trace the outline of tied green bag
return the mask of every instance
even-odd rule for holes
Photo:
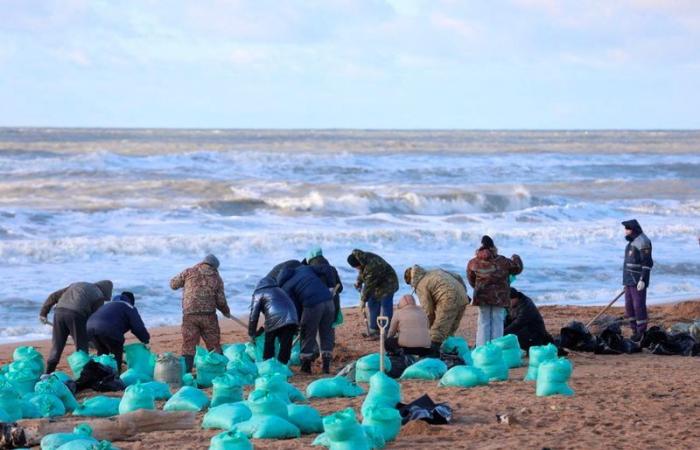
[[[286,419],[288,418],[287,403],[282,400],[279,396],[269,391],[261,389],[250,391],[247,404],[254,416],[261,415],[274,415]]]
[[[413,379],[436,380],[441,378],[447,371],[447,366],[442,360],[434,358],[425,358],[413,364],[405,369],[400,379],[402,380]]]
[[[492,340],[491,343],[501,349],[503,358],[506,366],[510,369],[522,366],[522,353],[517,336],[513,334],[509,334]]]
[[[462,337],[455,336],[451,336],[444,341],[441,346],[441,351],[448,353],[456,353],[464,360],[467,365],[472,365],[472,361],[471,352],[468,345],[467,341]]]
[[[90,358],[94,361],[107,367],[109,367],[113,370],[115,374],[119,373],[116,360],[114,355],[108,354],[110,355],[105,355],[93,356]]]
[[[227,431],[214,436],[211,440],[209,450],[253,450],[253,446],[247,437],[239,431],[234,430],[232,431]]]
[[[387,442],[393,441],[399,434],[402,423],[402,419],[398,410],[394,408],[381,408],[371,408],[367,410],[367,414],[363,418],[362,425],[374,426],[382,435],[386,443]]]
[[[79,350],[68,356],[67,361],[71,370],[73,374],[74,379],[79,379],[81,374],[84,367],[90,360],[90,357],[85,351]]]
[[[557,359],[558,352],[557,347],[550,343],[544,346],[534,346],[529,348],[529,354],[528,371],[523,381],[536,381],[539,367],[543,362]]]
[[[363,426],[358,423],[354,410],[352,408],[348,408],[325,417],[322,421],[324,429],[324,433],[318,436],[312,445],[323,445],[328,447],[332,450],[370,450],[375,447],[371,442]]]
[[[243,400],[243,392],[242,385],[234,375],[227,373],[214,379],[212,383],[213,385],[213,390],[211,406],[214,407],[228,403],[235,403]]]
[[[232,375],[239,380],[242,385],[249,385],[253,384],[258,375],[258,372],[256,364],[242,359],[236,359],[229,362],[226,368],[226,372]]]
[[[370,387],[369,392],[362,405],[361,412],[364,417],[369,409],[383,407],[394,408],[401,400],[401,389],[399,383],[382,372],[378,372],[370,378]]]
[[[209,400],[206,393],[196,388],[188,386],[184,386],[167,401],[163,408],[164,411],[189,411],[198,412],[206,409],[209,404]]]
[[[259,377],[266,376],[270,376],[278,374],[284,376],[286,380],[293,375],[293,372],[285,365],[275,358],[270,358],[270,359],[257,363],[258,375]]]
[[[3,387],[0,391],[0,410],[3,410],[12,422],[22,419],[22,399],[18,392],[12,387]]]
[[[508,368],[504,362],[501,349],[497,346],[489,342],[482,346],[476,348],[472,353],[473,365],[483,371],[490,381],[506,381],[508,378]]]
[[[105,417],[110,417],[118,415],[121,399],[117,397],[97,396],[83,401],[83,402],[73,413],[74,416]]]
[[[152,381],[154,373],[156,360],[156,355],[152,354],[148,348],[142,343],[134,343],[124,346],[124,356],[128,368],[146,375]]]
[[[72,392],[61,380],[58,376],[52,375],[46,379],[37,383],[34,389],[35,393],[41,393],[52,394],[59,398],[63,403],[66,412],[71,412],[76,409],[79,405]]]
[[[356,365],[356,373],[355,382],[368,382],[373,375],[379,371],[380,367],[380,357],[378,353],[372,353],[358,359]],[[385,372],[391,371],[391,361],[385,354],[384,361]]]
[[[559,358],[554,360],[544,361],[539,365],[536,386],[536,396],[543,396],[560,395],[571,396],[575,392],[569,387],[567,383],[572,373],[573,369],[571,362],[565,358]]]
[[[306,405],[301,405],[291,404],[287,406],[289,422],[297,426],[302,434],[314,434],[323,432],[323,428],[322,419],[318,411],[313,407]]]
[[[69,442],[62,445],[58,450],[120,450],[115,447],[108,441],[100,441],[95,444],[96,440],[91,438],[80,438]]]
[[[306,398],[304,396],[297,388],[286,381],[286,377],[282,374],[277,373],[272,375],[262,375],[255,380],[255,390],[266,390],[276,395],[286,403],[295,402],[306,402]]]
[[[364,389],[341,375],[336,377],[319,379],[314,381],[307,386],[306,393],[308,398],[322,398],[345,397],[356,397],[365,393]]]
[[[72,433],[55,433],[44,436],[41,440],[41,450],[57,450],[63,445],[76,440],[91,440],[95,445],[99,445],[99,441],[93,438],[92,437],[92,428],[86,424],[80,424],[75,427]]]
[[[245,402],[239,402],[237,403],[229,403],[210,408],[203,419],[202,426],[203,429],[216,429],[229,430],[233,429],[236,424],[249,420],[252,416],[252,412],[248,407]]]
[[[44,372],[45,366],[43,356],[34,347],[28,346],[20,346],[15,349],[13,353],[13,359],[16,363],[20,361],[27,363],[32,366],[33,372],[39,376]]]
[[[21,395],[32,393],[36,384],[39,380],[38,376],[28,368],[24,368],[9,372],[5,377],[7,381],[13,385],[17,392]]]
[[[135,369],[130,368],[121,374],[120,378],[126,386],[130,386],[139,383],[146,383],[152,381],[152,377],[147,374]]]
[[[167,400],[171,398],[172,394],[169,385],[165,383],[156,381],[152,381],[141,384],[146,388],[151,390],[156,401],[161,400]]]
[[[484,372],[480,369],[472,366],[467,366],[459,365],[448,370],[441,379],[438,386],[468,388],[488,384],[488,378]]]
[[[299,428],[289,421],[287,406],[276,394],[266,390],[256,390],[249,393],[248,404],[253,416],[247,421],[237,424],[235,428],[250,438],[267,439],[277,439],[298,438],[301,434]]]
[[[66,409],[63,402],[56,395],[49,393],[42,393],[40,394],[29,394],[24,400],[32,405],[36,408],[39,417],[48,418],[62,416],[66,414]],[[23,418],[28,418],[26,413]]]
[[[155,402],[152,391],[148,388],[139,383],[127,387],[119,405],[119,413],[123,414],[142,409],[151,410],[155,409]]]
[[[214,349],[212,351],[203,355],[201,354],[195,357],[195,364],[197,371],[196,382],[199,387],[208,388],[212,387],[213,379],[223,375],[226,371],[228,360],[224,355],[217,353]]]

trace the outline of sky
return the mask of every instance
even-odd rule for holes
[[[55,126],[253,128],[550,129],[700,129],[700,1],[694,0],[305,0],[162,0],[0,0],[0,126]]]

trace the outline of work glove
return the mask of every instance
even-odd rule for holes
[[[49,325],[49,322],[46,316],[41,316],[39,317],[40,323],[41,323],[45,325]]]
[[[646,287],[646,285],[644,281],[643,280],[639,280],[639,282],[637,284],[637,290],[639,291],[643,291]]]

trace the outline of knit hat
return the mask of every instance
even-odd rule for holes
[[[320,246],[316,245],[309,250],[306,255],[306,260],[309,261],[317,257],[322,256],[323,256],[322,248]]]
[[[121,293],[121,297],[124,299],[133,306],[135,303],[135,297],[133,293],[128,291],[125,291]]]
[[[481,245],[486,248],[491,248],[495,247],[494,241],[493,240],[490,236],[486,235],[484,235],[481,239]]]
[[[217,257],[212,254],[208,254],[203,260],[202,262],[216,269],[219,267],[220,263]]]

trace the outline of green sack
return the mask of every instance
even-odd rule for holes
[[[386,441],[383,434],[382,430],[377,427],[373,425],[360,425],[367,438],[370,448],[375,449],[383,449],[386,445]]]
[[[42,418],[42,413],[37,405],[29,401],[38,394],[29,393],[25,395],[22,400],[21,407],[21,413],[23,419],[35,419]]]
[[[314,443],[315,446],[319,440],[326,440],[330,449],[335,450],[370,450],[373,448],[367,435],[363,428],[358,422],[354,411],[351,407],[346,409],[324,417],[322,421],[324,429],[324,434],[320,436]]]
[[[467,341],[462,337],[455,336],[451,336],[444,341],[441,346],[441,351],[448,353],[456,353],[464,360],[467,365],[472,365],[471,351],[470,350]]]
[[[528,370],[524,380],[527,381],[536,381],[539,367],[544,361],[557,359],[558,351],[557,347],[550,343],[544,346],[536,346],[530,347],[529,352]]]
[[[247,437],[242,432],[235,430],[234,430],[221,433],[213,437],[210,442],[209,450],[253,450],[253,446]]]
[[[74,379],[79,379],[81,374],[84,367],[90,360],[90,356],[84,351],[78,350],[67,357],[67,361],[71,370],[73,374]]]
[[[13,353],[13,360],[18,363],[19,361],[27,363],[31,365],[34,373],[40,376],[44,371],[45,367],[44,360],[42,354],[36,350],[36,348],[29,346],[20,346],[15,349]]]
[[[110,355],[106,355],[93,356],[90,358],[94,361],[104,366],[109,367],[113,370],[115,374],[119,374],[119,372],[116,360],[114,355],[108,354]]]
[[[73,440],[62,445],[58,450],[119,450],[114,446],[108,441],[97,441],[92,438],[82,438]]]
[[[226,368],[228,360],[224,355],[220,354],[214,350],[204,355],[201,354],[195,358],[195,364],[197,371],[196,383],[199,387],[208,388],[212,387],[213,379],[222,375],[226,372]]]
[[[71,441],[82,439],[90,440],[94,441],[94,445],[99,445],[98,441],[92,438],[92,430],[90,426],[86,424],[80,424],[75,427],[72,433],[55,433],[44,436],[41,440],[41,450],[57,450],[63,445]]]
[[[61,380],[58,376],[52,375],[47,378],[39,382],[35,386],[34,391],[37,393],[41,393],[52,394],[59,398],[63,403],[66,412],[70,412],[76,409],[79,405],[72,392]]]
[[[233,344],[224,344],[222,347],[222,351],[224,355],[230,361],[244,357],[250,361],[246,353],[246,347],[245,343],[235,343]]]
[[[193,375],[190,373],[188,373],[183,376],[183,386],[196,387],[196,382]]]
[[[110,417],[118,415],[121,399],[117,397],[98,396],[84,400],[82,403],[77,409],[73,411],[73,416],[105,417]]]
[[[571,362],[565,358],[557,358],[559,359],[544,361],[539,365],[536,386],[536,396],[562,395],[569,396],[573,395],[574,391],[569,387],[567,383],[572,373],[573,368]]]
[[[453,387],[468,388],[488,384],[488,378],[484,372],[481,369],[471,366],[458,365],[453,367],[446,372],[439,382],[439,386]]]
[[[37,394],[31,394],[24,398],[25,404],[28,403],[32,405],[37,411],[36,417],[28,417],[35,414],[28,414],[26,409],[23,412],[23,418],[35,418],[39,417],[48,418],[66,415],[66,409],[61,399],[55,395],[50,393],[41,393]]]
[[[513,334],[509,334],[492,340],[491,343],[497,346],[501,349],[503,358],[506,366],[510,369],[522,366],[522,353],[517,336]]]
[[[234,375],[227,373],[218,377],[213,380],[213,390],[211,406],[214,407],[228,403],[235,403],[243,400],[243,392],[242,385]]]
[[[172,394],[169,385],[165,383],[156,381],[149,381],[151,382],[142,383],[142,386],[151,390],[156,401],[163,400],[167,400],[171,398]]]
[[[0,390],[0,409],[3,410],[12,422],[22,419],[22,399],[18,392],[13,388],[4,388]]]
[[[258,375],[259,377],[278,374],[283,375],[286,379],[292,376],[293,372],[285,365],[275,358],[271,358],[265,361],[257,363]]]
[[[231,361],[227,364],[226,373],[230,374],[236,378],[243,385],[249,385],[253,384],[258,375],[257,365],[246,360],[238,359]]]
[[[357,360],[356,367],[356,373],[355,382],[368,382],[371,376],[378,372],[380,368],[380,357],[378,353],[374,353],[362,357]],[[385,372],[389,372],[391,369],[391,361],[385,354],[384,361]]]
[[[323,432],[323,428],[322,419],[318,411],[313,407],[306,405],[287,404],[288,416],[288,421],[298,427],[302,434],[314,434]]]
[[[189,411],[198,412],[206,409],[209,404],[209,400],[205,392],[193,387],[187,386],[183,387],[170,398],[166,403],[163,408],[164,411]]]
[[[378,372],[370,378],[370,388],[367,396],[362,405],[361,412],[364,417],[368,410],[372,408],[384,407],[393,408],[401,401],[401,390],[398,382],[382,372]]]
[[[322,398],[345,397],[356,397],[365,393],[364,389],[358,385],[352,382],[345,377],[341,376],[337,376],[335,377],[318,379],[314,381],[307,386],[306,393],[308,398]]]
[[[52,375],[58,378],[61,382],[65,384],[69,381],[73,381],[73,380],[69,375],[64,372],[60,371],[56,371],[52,373]]]
[[[216,429],[229,430],[233,429],[236,424],[249,420],[252,416],[252,412],[244,402],[226,403],[209,409],[203,419],[202,428],[207,429]]]
[[[249,394],[247,404],[254,416],[261,415],[272,415],[277,416],[286,420],[288,418],[287,403],[282,400],[279,396],[267,390],[259,389],[253,391]]]
[[[426,358],[417,362],[406,368],[400,378],[401,380],[412,379],[436,380],[441,378],[447,371],[447,366],[442,360],[434,358]]]
[[[340,308],[337,312],[335,320],[333,324],[334,329],[335,328],[338,327],[344,323],[344,318],[342,310],[342,308]]]
[[[152,391],[148,388],[139,383],[137,383],[126,388],[124,395],[121,400],[119,406],[119,414],[123,414],[142,409],[149,410],[155,409],[155,400]]]
[[[13,422],[9,414],[2,409],[0,409],[0,423],[3,422]]]
[[[148,379],[153,379],[156,360],[156,355],[152,354],[148,348],[142,343],[133,343],[124,346],[124,358],[128,368],[140,372],[150,378]]]
[[[266,390],[280,397],[285,403],[296,402],[305,402],[306,399],[302,393],[295,387],[286,381],[286,376],[279,373],[271,375],[262,375],[255,380],[255,390]]]
[[[260,439],[290,439],[299,438],[301,435],[300,429],[288,421],[277,416],[254,416],[247,421],[237,424],[236,429],[249,438]]]
[[[506,381],[508,378],[508,368],[504,362],[501,349],[490,342],[489,342],[484,345],[476,348],[472,353],[473,365],[483,371],[490,381]]]
[[[402,423],[402,419],[398,410],[394,408],[370,408],[364,416],[362,424],[365,425],[373,426],[382,433],[385,442],[393,441],[398,435],[400,431]]]
[[[130,368],[121,374],[120,378],[126,386],[130,386],[139,383],[146,383],[152,381],[152,377],[147,374],[135,369]]]
[[[5,377],[8,382],[11,383],[19,394],[23,395],[34,392],[34,388],[39,379],[39,378],[30,368],[22,368],[14,371],[10,371]]]

